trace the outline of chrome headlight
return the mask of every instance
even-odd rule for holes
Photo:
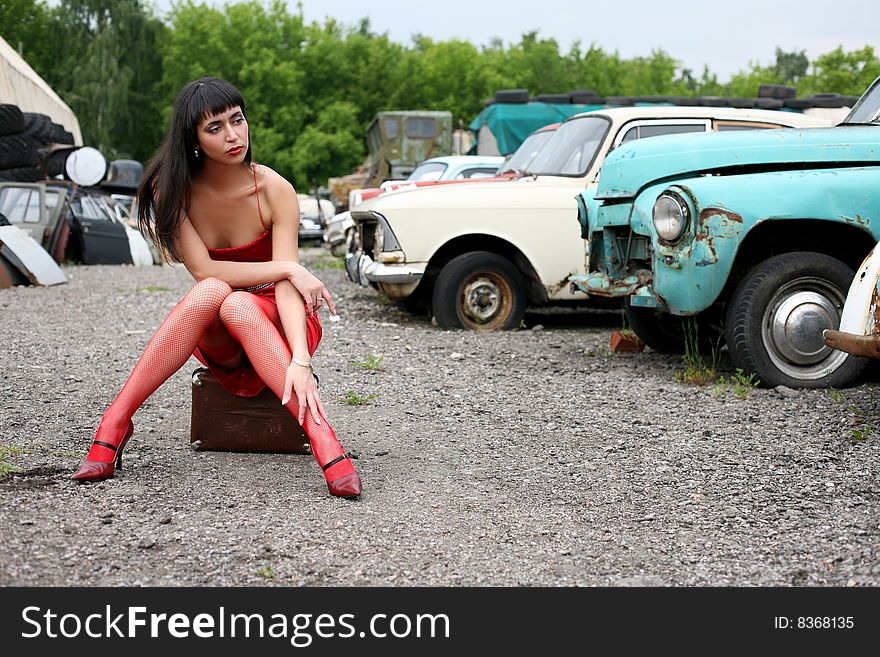
[[[682,237],[689,226],[691,212],[689,206],[679,194],[671,191],[666,191],[661,194],[654,204],[652,214],[654,226],[658,236],[663,242],[674,243]]]

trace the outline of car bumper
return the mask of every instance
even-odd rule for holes
[[[320,223],[305,219],[301,221],[299,229],[299,239],[304,240],[323,240],[324,236],[324,231]]]
[[[324,241],[333,246],[344,243],[346,240],[347,231],[355,225],[350,213],[346,212],[338,215],[328,223],[324,235]]]
[[[370,286],[371,283],[401,285],[417,283],[425,273],[421,270],[410,266],[397,264],[388,265],[373,261],[369,255],[361,253],[348,253],[345,257],[345,266],[348,276],[351,281],[363,286]]]

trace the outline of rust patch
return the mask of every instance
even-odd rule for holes
[[[875,285],[872,295],[870,308],[872,309],[873,313],[873,325],[871,329],[876,331],[876,327],[880,324],[880,295],[876,286]]]
[[[569,274],[558,283],[547,286],[548,295],[552,297],[558,293],[563,289],[572,285],[568,278],[572,274]]]
[[[699,216],[699,223],[704,226],[706,221],[710,216],[719,215],[724,217],[733,222],[743,224],[742,216],[735,213],[717,208],[708,207],[702,210]]]
[[[823,334],[825,344],[830,347],[853,355],[874,358],[880,358],[880,334],[862,335],[857,335],[835,330],[826,329]]]
[[[0,262],[0,289],[5,288],[9,288],[13,286],[13,281],[11,277],[6,270],[5,262]]]

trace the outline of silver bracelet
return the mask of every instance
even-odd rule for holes
[[[293,357],[291,362],[302,367],[306,367],[309,368],[313,373],[313,367],[310,362],[306,362],[302,361],[295,357]]]

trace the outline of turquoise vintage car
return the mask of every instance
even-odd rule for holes
[[[626,315],[631,328],[651,347],[664,350],[682,346],[682,316],[694,317],[699,335],[708,338],[721,329],[734,365],[756,375],[765,384],[798,387],[842,386],[852,381],[866,364],[864,359],[828,347],[822,339],[822,329],[837,329],[853,273],[880,237],[880,82],[878,78],[839,126],[832,128],[752,131],[659,137],[622,146],[604,161],[596,194],[577,198],[582,235],[589,240],[587,274],[569,277],[573,288],[590,295],[626,298]]]

